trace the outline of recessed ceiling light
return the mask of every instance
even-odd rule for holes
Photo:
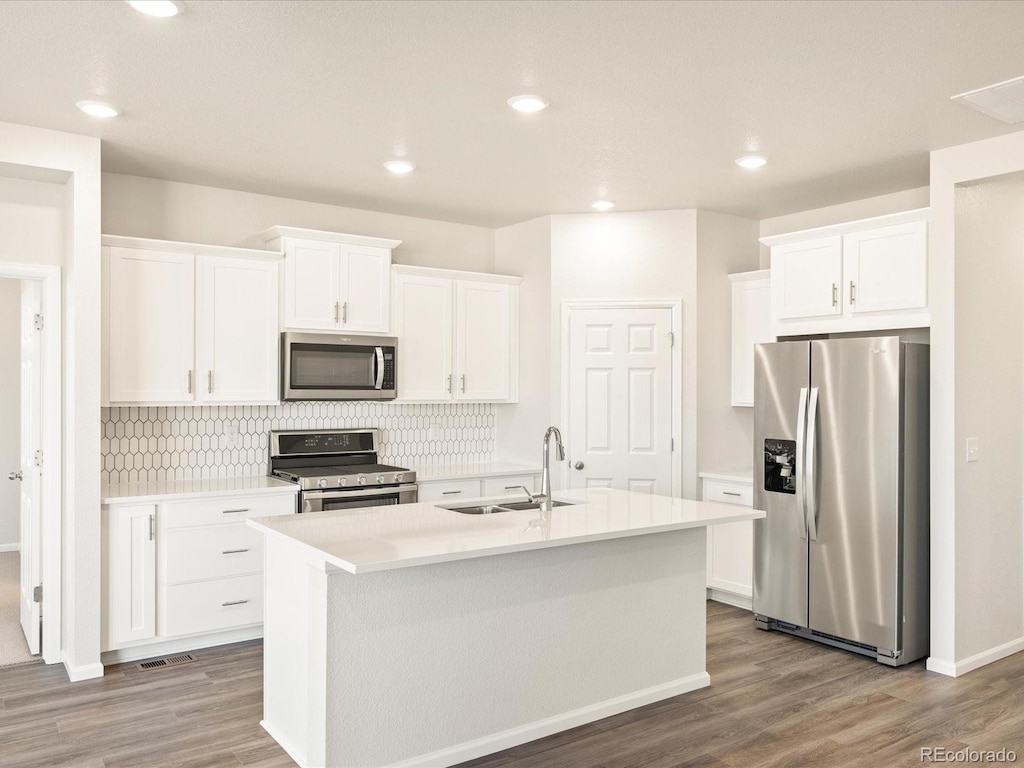
[[[532,113],[540,111],[544,109],[550,104],[549,100],[539,95],[523,94],[508,99],[508,105],[515,110],[524,113]]]
[[[100,118],[111,118],[120,114],[120,110],[109,104],[102,102],[90,100],[76,101],[76,106],[83,112],[93,117]]]
[[[401,175],[409,173],[417,167],[414,164],[406,160],[392,160],[384,163],[384,167],[392,173]]]
[[[175,16],[182,12],[184,8],[183,3],[178,0],[127,0],[128,4],[136,10],[147,15],[155,17],[166,18]]]
[[[735,160],[736,164],[745,169],[756,169],[762,167],[767,163],[767,159],[765,157],[758,155],[744,155]]]
[[[607,211],[611,209],[615,206],[615,202],[608,200],[599,200],[591,204],[593,208],[599,211]]]

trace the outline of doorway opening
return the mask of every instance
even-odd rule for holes
[[[0,436],[0,466],[3,472],[0,490],[0,667],[42,659],[51,663],[59,660],[59,572],[61,451],[60,362],[60,269],[55,267],[0,264]],[[44,583],[56,585],[45,604]],[[44,633],[44,617],[49,616],[53,627]]]

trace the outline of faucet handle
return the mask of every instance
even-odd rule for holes
[[[532,492],[522,484],[517,486],[510,486],[505,488],[508,490],[521,489],[526,495],[529,501],[535,501],[536,498]]]

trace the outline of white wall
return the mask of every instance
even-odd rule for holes
[[[697,212],[693,210],[666,211],[567,215],[551,216],[551,383],[552,423],[563,424],[564,419],[560,413],[561,391],[561,304],[570,299],[683,299],[683,359],[682,450],[683,497],[695,499],[697,488],[697,367],[696,246]]]
[[[0,261],[61,266],[64,260],[65,217],[64,206],[64,182],[56,183],[30,179],[2,176],[4,169],[0,167]]]
[[[0,279],[0,434],[3,438],[0,442],[0,551],[12,548],[20,542],[20,484],[7,480],[7,473],[17,471],[20,465],[20,297],[20,281],[12,279]]]
[[[1024,590],[1020,569],[1022,499],[1020,431],[1021,397],[1018,390],[1003,390],[1002,378],[1018,389],[1021,385],[1020,267],[1021,253],[1021,210],[1016,179],[998,179],[990,189],[962,189],[962,185],[1024,171],[1024,131],[932,152],[930,173],[929,294],[931,317],[931,647],[928,668],[955,676],[1024,648],[1024,630],[1019,626]],[[964,440],[969,436],[982,437],[981,458],[976,464],[965,462]],[[970,211],[973,203],[992,204],[997,222],[982,210]],[[996,476],[1000,467],[1008,472],[1006,478]],[[1014,535],[1017,541],[997,540]]]
[[[753,408],[731,406],[731,285],[727,275],[759,268],[758,221],[698,210],[696,235],[697,301],[697,470],[708,472],[749,471],[753,460]]]
[[[26,228],[31,238],[7,237],[7,229],[0,227],[1,261],[54,263],[53,251],[32,258],[23,246],[27,242],[49,243],[52,236],[60,239],[58,263],[63,267],[63,397],[62,514],[56,523],[44,516],[44,536],[48,541],[59,526],[60,557],[44,542],[43,574],[44,582],[43,612],[51,617],[44,628],[43,657],[48,663],[63,661],[72,680],[102,675],[99,646],[100,634],[100,358],[96,351],[100,333],[100,139],[5,123],[0,123],[0,176],[53,183],[58,189],[39,193],[47,200],[60,199],[60,216],[54,216],[52,204],[35,213],[51,223]],[[37,207],[32,192],[24,199],[14,195],[13,203],[24,211]],[[0,187],[27,189],[10,179]],[[6,221],[18,220],[9,212]]]
[[[103,233],[221,245],[244,245],[262,247],[255,234],[273,225],[283,225],[397,239],[404,241],[393,253],[395,263],[493,273],[494,253],[494,231],[486,228],[363,210],[197,185],[107,173],[102,177],[102,229]]]
[[[553,418],[550,401],[552,360],[551,351],[551,218],[547,216],[495,230],[495,273],[521,276],[523,281],[520,287],[520,348],[519,377],[520,403],[496,406],[498,461],[537,465],[541,458],[541,437]]]

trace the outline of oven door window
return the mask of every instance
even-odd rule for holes
[[[305,344],[293,344],[291,348],[290,371],[290,388],[300,390],[373,389],[375,382],[375,367],[376,361],[374,348],[352,346]]]
[[[372,496],[362,496],[351,498],[338,498],[324,499],[322,502],[322,511],[348,509],[378,506],[395,505],[399,503],[398,496],[392,493]]]

